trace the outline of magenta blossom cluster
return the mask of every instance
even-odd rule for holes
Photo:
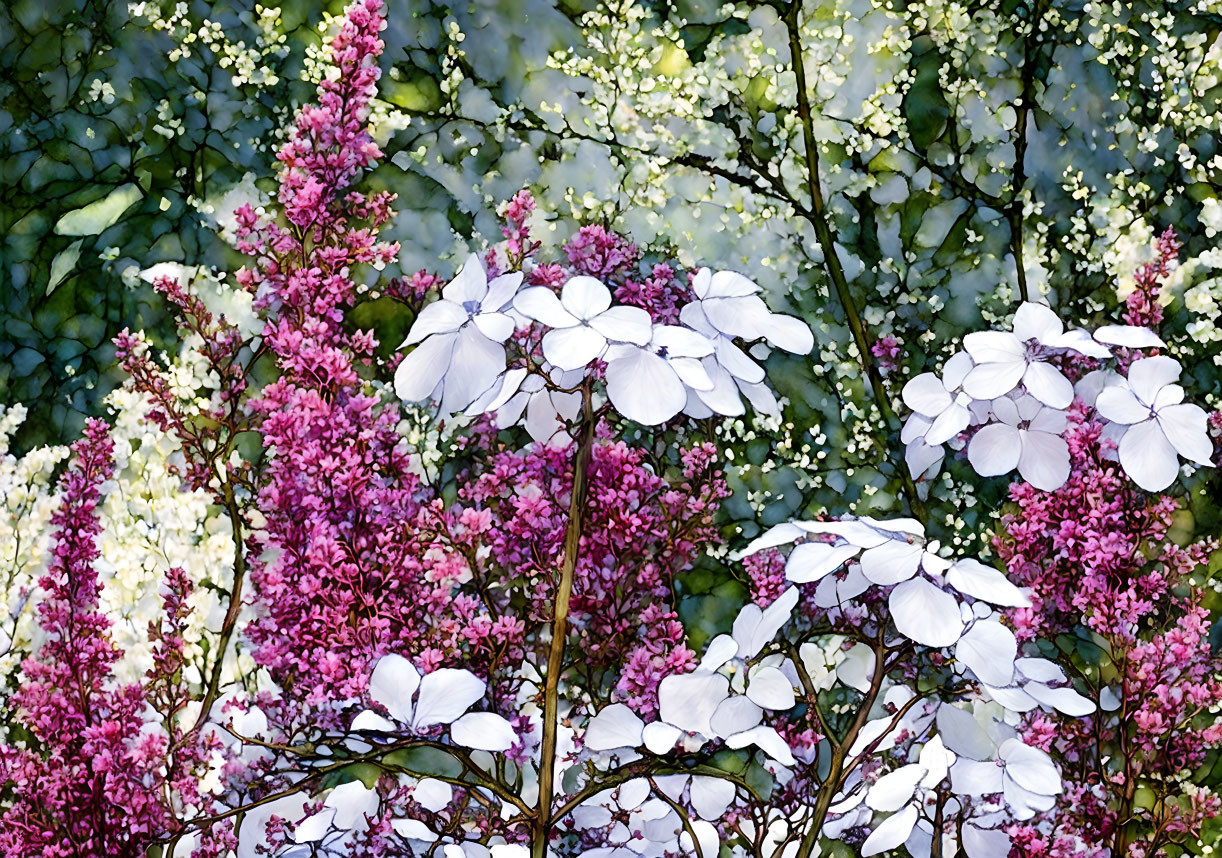
[[[1218,545],[1210,540],[1188,543],[1173,529],[1186,513],[1172,496],[1146,494],[1128,481],[1115,460],[1115,445],[1080,401],[1069,412],[1068,442],[1073,468],[1068,482],[1054,492],[1043,492],[1022,481],[1010,487],[1011,508],[993,544],[1016,582],[1030,587],[1032,607],[1011,610],[1010,617],[1019,639],[1061,642],[1065,664],[1076,672],[1079,685],[1098,704],[1098,712],[1082,719],[1035,712],[1026,719],[1024,740],[1053,754],[1062,766],[1067,783],[1054,824],[1032,823],[1014,827],[1015,856],[1134,858],[1164,854],[1161,849],[1199,834],[1201,824],[1222,812],[1222,802],[1210,792],[1185,786],[1185,778],[1222,744],[1222,730],[1210,713],[1222,704],[1221,665],[1210,649],[1208,612],[1203,607],[1204,592],[1192,579]]]
[[[179,776],[192,765],[190,750],[185,748],[169,778],[165,766],[170,735],[146,728],[144,713],[150,702],[141,684],[116,685],[112,671],[121,654],[109,637],[110,621],[98,608],[102,585],[97,572],[99,524],[96,510],[103,487],[113,473],[113,444],[103,421],[89,421],[82,439],[73,445],[74,459],[60,483],[61,502],[52,520],[56,535],[49,568],[38,584],[43,593],[36,612],[43,639],[36,653],[23,663],[20,688],[10,701],[18,744],[0,744],[0,780],[16,797],[0,814],[0,852],[6,855],[57,858],[142,855],[145,843],[177,827],[167,800],[171,794],[194,799],[193,778]],[[181,639],[167,635],[159,644],[153,684],[168,682],[176,656],[181,657]],[[176,706],[178,696],[171,692],[166,702]]]

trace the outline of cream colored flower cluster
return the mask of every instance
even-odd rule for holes
[[[11,438],[26,419],[26,408],[20,404],[7,407],[0,405],[0,552],[0,634],[0,700],[15,691],[17,670],[23,657],[29,652],[32,628],[33,605],[37,599],[37,582],[45,570],[49,551],[49,523],[57,505],[54,481],[56,470],[70,453],[66,446],[39,447],[18,458],[10,450]]]
[[[180,442],[150,419],[151,400],[125,386],[112,392],[105,401],[111,415],[116,473],[105,485],[97,513],[103,526],[97,567],[103,586],[99,607],[112,623],[110,634],[123,655],[114,670],[119,681],[138,681],[151,666],[150,624],[162,616],[162,582],[168,568],[183,567],[195,586],[185,638],[189,682],[200,683],[205,654],[214,659],[218,635],[227,606],[224,597],[232,585],[234,542],[231,521],[204,490],[188,491],[179,475],[185,463]],[[2,697],[15,691],[21,660],[38,648],[41,634],[36,622],[37,580],[44,573],[52,534],[51,519],[58,502],[55,486],[57,469],[70,453],[66,447],[41,447],[18,457],[9,452],[9,440],[26,416],[21,405],[0,409],[0,494],[5,500],[0,522],[0,596],[5,612],[0,618],[0,675],[10,679],[0,689]],[[197,405],[208,402],[200,393],[216,386],[198,349],[199,342],[188,342],[167,372],[179,401]],[[234,664],[234,671],[251,667],[244,662]]]

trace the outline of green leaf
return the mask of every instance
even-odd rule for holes
[[[75,266],[80,257],[83,239],[78,239],[56,255],[52,261],[48,282],[45,294],[49,296],[60,284]]]
[[[60,218],[55,227],[55,232],[60,235],[77,236],[96,235],[113,225],[128,208],[141,199],[141,191],[137,185],[129,183],[116,189],[105,197],[81,208],[68,212]]]

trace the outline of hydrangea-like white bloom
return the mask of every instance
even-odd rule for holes
[[[905,442],[909,443],[919,437],[932,446],[940,445],[953,438],[968,427],[972,416],[969,409],[973,399],[962,390],[964,380],[975,366],[967,352],[958,352],[945,363],[941,377],[934,373],[924,373],[913,378],[903,388],[902,395],[904,402],[914,413],[905,428]]]
[[[580,369],[564,372],[553,368],[548,377],[530,373],[524,368],[514,368],[507,371],[495,385],[468,408],[466,414],[472,415],[495,411],[494,422],[500,430],[515,425],[525,416],[524,425],[533,440],[539,443],[567,444],[572,438],[564,427],[577,419],[581,409],[581,394],[572,390],[585,375]]]
[[[603,356],[609,342],[623,342],[643,346],[650,342],[652,334],[652,322],[648,313],[641,308],[629,306],[611,306],[612,296],[607,287],[595,278],[587,276],[575,276],[565,283],[558,298],[550,288],[540,286],[523,289],[514,299],[514,307],[518,312],[551,328],[544,336],[542,342],[543,354],[552,365],[562,370],[576,370]]]
[[[1056,351],[1067,349],[1097,357],[1110,357],[1110,351],[1077,332],[1065,333],[1063,324],[1054,312],[1044,305],[1026,302],[1015,313],[1013,332],[989,331],[969,333],[964,339],[964,348],[977,365],[963,380],[963,388],[969,396],[978,399],[994,399],[1007,394],[1021,383],[1031,395],[1041,402],[1053,408],[1067,408],[1073,399],[1073,386],[1060,370],[1046,362]]]
[[[684,408],[688,401],[689,391],[711,391],[715,385],[699,360],[713,353],[714,345],[707,338],[692,330],[680,326],[661,325],[654,327],[650,341],[643,346],[625,343],[610,346],[607,351],[606,386],[608,397],[619,413],[631,420],[648,425],[660,424],[672,418]]]
[[[724,739],[727,746],[734,749],[755,745],[780,764],[792,767],[796,762],[787,743],[774,728],[760,724],[764,709],[789,709],[795,704],[793,668],[778,656],[771,656],[748,668],[745,661],[754,658],[790,618],[798,597],[797,588],[790,588],[765,610],[751,603],[743,607],[735,621],[732,635],[721,635],[711,641],[696,671],[664,677],[658,688],[659,720],[646,724],[624,704],[613,704],[601,710],[589,723],[584,740],[587,748],[598,752],[645,746],[654,754],[670,752],[680,740],[697,748],[709,739]]]
[[[697,299],[685,305],[679,314],[684,324],[709,338],[714,344],[714,352],[702,361],[715,385],[709,391],[694,391],[684,411],[699,420],[715,413],[732,416],[744,413],[740,393],[746,396],[758,411],[776,415],[776,401],[763,383],[765,371],[735,344],[736,337],[748,341],[760,340],[795,354],[809,354],[813,347],[813,335],[808,325],[797,318],[771,312],[758,294],[760,287],[743,275],[730,271],[711,272],[709,268],[700,268],[692,280],[692,287]]]
[[[1017,468],[1022,478],[1041,490],[1052,491],[1064,484],[1070,473],[1069,447],[1062,436],[1067,424],[1067,414],[1062,410],[1047,407],[1033,396],[1025,395],[1017,398],[1003,397],[993,401],[991,411],[998,421],[978,429],[967,447],[968,460],[981,476],[994,476],[1008,473]]]
[[[418,670],[406,659],[396,654],[382,656],[374,668],[369,687],[370,698],[384,707],[394,720],[412,730],[419,730],[437,724],[448,724],[451,740],[464,747],[488,751],[506,751],[519,740],[510,723],[495,713],[466,711],[485,695],[485,682],[465,669],[441,668],[421,677]],[[365,710],[353,720],[352,729],[391,733],[401,728],[371,710]]]
[[[1164,355],[1136,360],[1130,367],[1125,382],[1104,387],[1097,395],[1096,408],[1101,416],[1125,428],[1119,437],[1118,459],[1126,472],[1139,486],[1148,491],[1160,491],[1168,487],[1179,474],[1179,456],[1200,465],[1212,465],[1213,446],[1208,436],[1207,415],[1198,405],[1183,402],[1184,390],[1177,382],[1182,368],[1178,362]]]
[[[442,413],[451,414],[464,410],[494,385],[505,369],[506,358],[503,344],[515,331],[516,319],[507,312],[523,279],[520,271],[504,274],[489,281],[479,256],[471,254],[453,280],[443,288],[441,299],[430,304],[421,311],[400,348],[419,343],[401,362],[395,373],[395,391],[400,398],[410,402],[439,398]]]

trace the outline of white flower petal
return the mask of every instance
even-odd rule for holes
[[[1072,717],[1080,717],[1094,713],[1096,709],[1095,704],[1087,698],[1079,694],[1071,687],[1058,687],[1054,688],[1038,682],[1030,682],[1022,688],[1026,693],[1040,703]]]
[[[500,275],[488,283],[487,293],[480,303],[482,311],[496,314],[512,304],[523,280],[523,272],[515,271]]]
[[[661,719],[687,732],[711,736],[710,718],[724,699],[728,696],[729,680],[720,674],[698,671],[690,674],[666,676],[658,685],[659,715]]]
[[[460,306],[469,301],[479,302],[486,296],[488,284],[486,272],[477,254],[470,253],[453,280],[443,287],[442,294],[445,300],[452,302]]]
[[[898,812],[890,816],[878,825],[862,845],[861,855],[865,858],[897,848],[907,840],[916,823],[918,815],[916,807],[909,805]]]
[[[591,361],[601,356],[606,348],[607,342],[604,336],[586,325],[577,325],[570,327],[553,329],[545,334],[542,341],[543,352],[548,361],[558,368],[564,370],[574,370],[585,366]]]
[[[1017,739],[1011,738],[1003,742],[999,747],[999,755],[1005,764],[1005,774],[1022,788],[1039,795],[1050,796],[1059,794],[1062,788],[1060,775],[1049,755],[1043,751],[1026,745]]]
[[[1130,366],[1127,375],[1130,387],[1141,402],[1152,406],[1160,389],[1178,380],[1181,373],[1181,366],[1178,361],[1166,356],[1157,356],[1134,361]]]
[[[807,355],[813,350],[814,342],[813,333],[808,325],[800,319],[784,314],[771,313],[766,321],[757,326],[757,334],[776,347],[797,355]]]
[[[1128,427],[1121,439],[1117,451],[1121,465],[1130,478],[1139,486],[1147,491],[1156,492],[1164,490],[1174,482],[1180,472],[1177,452],[1166,437],[1157,420],[1152,419]]]
[[[366,817],[376,816],[380,802],[377,791],[366,787],[359,779],[339,785],[332,790],[323,804],[327,807],[336,809],[332,824],[337,828],[343,830],[352,830],[366,827],[367,823]]]
[[[652,336],[652,321],[647,311],[639,307],[625,306],[617,306],[606,310],[589,321],[589,325],[609,340],[630,343],[643,346],[649,343]]]
[[[371,710],[364,710],[355,717],[349,726],[351,731],[366,731],[392,733],[398,729],[393,722]],[[410,718],[410,709],[406,720],[404,718],[405,724]]]
[[[980,363],[971,370],[964,379],[963,391],[975,399],[996,399],[1012,391],[1020,382],[1026,373],[1028,365],[1025,360],[1019,359],[1009,362],[996,362]]]
[[[992,858],[1009,855],[1013,845],[1010,836],[1005,832],[999,829],[982,829],[968,822],[962,829],[962,848],[969,858]]]
[[[579,274],[567,280],[562,288],[560,300],[565,310],[582,320],[588,320],[608,309],[611,304],[611,293],[605,285],[595,278]]]
[[[853,645],[836,669],[836,677],[847,686],[863,692],[867,691],[871,684],[876,665],[876,656],[871,646],[860,642]]]
[[[736,416],[746,413],[735,378],[711,357],[704,359],[704,369],[714,385],[710,390],[693,391],[694,395],[712,412],[726,416]]]
[[[762,725],[726,738],[726,746],[732,749],[739,749],[754,744],[775,761],[785,766],[794,766],[796,762],[788,745],[774,728]]]
[[[1019,472],[1023,479],[1035,487],[1043,491],[1054,491],[1064,485],[1070,474],[1070,456],[1067,442],[1060,436],[1040,431],[1020,431],[1021,449],[1018,465]]]
[[[1008,473],[1017,467],[1021,454],[1021,442],[1018,430],[1007,424],[999,423],[985,426],[978,430],[969,443],[967,451],[969,461],[980,476],[995,476]]]
[[[1003,791],[1005,778],[1003,769],[994,761],[976,761],[968,759],[959,759],[950,769],[952,788],[955,793],[971,796],[994,795]]]
[[[952,645],[960,638],[963,626],[958,603],[955,598],[923,578],[916,578],[897,585],[889,595],[889,605],[893,621],[901,634],[918,643],[933,647],[943,647]]]
[[[1213,444],[1208,435],[1208,418],[1204,410],[1194,404],[1177,404],[1167,406],[1158,411],[1157,420],[1167,439],[1182,457],[1201,465],[1209,466],[1213,464]]]
[[[1018,337],[1011,333],[996,331],[980,331],[966,334],[963,341],[964,349],[977,365],[984,363],[999,363],[1008,364],[1020,362],[1025,363],[1026,348]],[[982,398],[995,398],[989,395]]]
[[[927,479],[933,476],[937,471],[945,457],[945,452],[941,446],[932,446],[920,439],[916,439],[907,444],[905,448],[905,461],[913,479]]]
[[[391,828],[404,839],[431,843],[438,841],[438,835],[434,832],[423,822],[413,819],[400,818],[391,821]]]
[[[433,778],[424,778],[415,785],[412,794],[413,800],[427,810],[436,813],[445,808],[453,798],[453,790],[450,784]]]
[[[432,396],[448,370],[458,334],[438,334],[427,339],[402,359],[395,372],[394,386],[397,397],[407,402],[420,402]]]
[[[674,417],[686,404],[688,391],[667,360],[647,350],[628,347],[629,351],[609,362],[606,371],[607,396],[621,415],[643,425],[657,425]]]
[[[746,696],[734,695],[724,699],[710,718],[710,727],[715,737],[724,738],[753,728],[759,725],[763,712],[762,708]]]
[[[960,638],[955,649],[956,658],[973,671],[979,679],[989,685],[1002,686],[1010,684],[1014,676],[1014,662],[1017,655],[1017,642],[1014,633],[996,621],[978,621]]]
[[[751,701],[764,708],[776,711],[788,710],[794,706],[796,702],[793,687],[788,678],[776,667],[757,667],[750,675],[746,691],[746,695]]]
[[[670,356],[697,358],[702,358],[714,353],[714,344],[710,339],[692,330],[680,326],[668,325],[661,325],[654,328],[651,343],[653,348],[665,348]]]
[[[926,773],[925,767],[915,764],[908,764],[882,776],[871,786],[865,800],[866,804],[876,811],[893,812],[907,804],[914,794],[917,786]]]
[[[882,545],[867,550],[861,555],[860,562],[862,572],[870,581],[883,586],[888,586],[910,579],[916,574],[924,552],[923,544],[901,540],[890,540]]]
[[[982,761],[991,759],[996,754],[996,747],[982,726],[970,712],[948,703],[944,703],[939,707],[936,717],[938,732],[946,748],[955,753],[970,760]]]
[[[385,707],[392,717],[405,724],[411,723],[413,709],[412,699],[420,684],[420,675],[416,668],[405,658],[396,654],[387,654],[379,660],[373,670],[369,687],[370,698]]]
[[[998,606],[1028,607],[1031,603],[1025,595],[998,570],[972,558],[966,558],[955,562],[946,573],[947,583],[962,593]]]
[[[818,581],[840,568],[844,562],[859,554],[861,549],[854,545],[816,542],[808,542],[795,547],[788,557],[785,570],[787,579],[795,583],[810,583]]]
[[[1021,341],[1032,339],[1044,344],[1048,344],[1063,333],[1064,327],[1058,315],[1047,306],[1033,302],[1024,302],[1016,312],[1013,322],[1013,334]]]
[[[645,725],[643,732],[643,740],[645,745],[652,753],[660,755],[668,752],[673,749],[683,732],[679,728],[665,722],[659,721]]]
[[[333,821],[336,812],[334,808],[324,807],[321,811],[307,818],[294,828],[294,839],[296,843],[303,843],[316,842],[333,830]]]
[[[691,806],[701,818],[708,820],[719,820],[734,800],[736,788],[733,782],[721,778],[696,776],[691,780],[690,794]]]
[[[518,738],[511,724],[504,718],[498,714],[486,712],[471,712],[461,716],[451,724],[450,735],[453,742],[463,747],[492,752],[502,752],[508,750],[517,743]]]
[[[902,389],[902,397],[905,404],[916,413],[935,418],[950,406],[952,397],[939,377],[933,373],[923,373],[910,380]]]
[[[975,364],[966,351],[958,351],[944,363],[942,375],[943,382],[947,390],[952,391],[960,389],[966,375],[973,369]]]
[[[587,728],[584,739],[585,746],[594,751],[608,751],[620,748],[635,748],[641,745],[643,738],[644,722],[627,705],[616,703],[603,708],[590,722]]]
[[[506,354],[503,346],[483,335],[475,325],[467,325],[457,334],[449,366],[446,371],[440,410],[445,414],[459,413],[468,407],[481,395],[494,385],[506,366]]]
[[[1127,325],[1112,325],[1101,327],[1095,331],[1094,338],[1099,342],[1129,348],[1146,348],[1165,347],[1165,343],[1152,331],[1146,328]]]
[[[429,304],[420,311],[400,348],[419,342],[431,335],[441,333],[455,333],[471,316],[459,305],[446,300],[438,300]]]
[[[551,328],[567,328],[580,324],[580,320],[564,309],[559,298],[550,288],[539,286],[525,288],[514,297],[513,306],[518,312]]]
[[[419,696],[412,724],[417,728],[438,724],[450,724],[485,695],[486,687],[485,682],[465,669],[441,668],[424,676],[420,683]]]
[[[513,319],[504,313],[494,312],[486,312],[473,316],[472,322],[484,336],[498,343],[502,343],[514,333],[515,327]]]
[[[1095,406],[1100,415],[1110,421],[1124,425],[1129,425],[1141,422],[1151,418],[1150,407],[1140,401],[1126,384],[1106,387],[1097,394]]]
[[[925,442],[931,445],[940,445],[954,438],[967,428],[971,421],[971,412],[961,404],[957,402],[950,406],[935,419],[926,433]]]
[[[742,608],[733,625],[732,633],[739,646],[738,656],[744,659],[752,658],[769,643],[773,640],[778,632],[789,620],[798,600],[798,587],[789,587],[762,612],[756,605],[749,603]]]
[[[698,392],[711,391],[714,387],[714,382],[705,369],[701,361],[693,358],[671,357],[668,362],[675,373],[688,388]]]
[[[1028,364],[1022,380],[1029,394],[1049,407],[1061,409],[1066,408],[1072,403],[1074,396],[1073,385],[1057,368],[1047,363],[1037,361]]]
[[[757,284],[742,274],[732,271],[719,271],[711,275],[706,295],[698,295],[698,297],[715,297],[719,298],[742,297],[758,293],[761,289]]]

